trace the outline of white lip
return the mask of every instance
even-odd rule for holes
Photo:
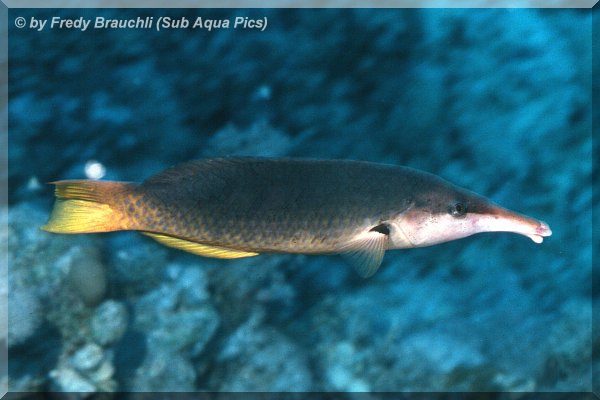
[[[543,237],[539,235],[531,234],[533,235],[528,235],[529,238],[536,243],[539,244],[543,242]]]
[[[547,223],[543,222],[544,221],[539,221],[539,225],[536,229],[536,233],[534,234],[529,235],[529,236],[534,242],[539,244],[543,242],[543,237],[547,237],[552,235],[552,231]]]

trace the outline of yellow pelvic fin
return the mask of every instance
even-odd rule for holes
[[[115,226],[114,212],[109,205],[92,201],[73,199],[66,199],[58,198],[55,204],[48,223],[42,227],[43,230],[55,233],[76,233],[105,232],[114,230]]]
[[[164,245],[186,251],[200,256],[225,259],[230,259],[257,256],[260,253],[240,251],[222,247],[206,245],[178,238],[164,234],[145,232],[141,232],[144,234],[151,237],[160,243]]]

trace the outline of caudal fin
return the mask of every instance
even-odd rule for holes
[[[48,222],[41,228],[48,232],[69,234],[80,233],[106,232],[126,229],[127,216],[122,213],[116,205],[118,201],[128,190],[130,183],[120,182],[85,180],[66,180],[54,182],[56,201]]]

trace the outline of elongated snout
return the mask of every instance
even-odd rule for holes
[[[488,207],[485,213],[477,214],[474,218],[474,222],[479,232],[511,232],[523,235],[528,237],[536,243],[542,243],[544,237],[551,236],[552,232],[548,224],[543,222],[516,212],[511,211],[493,204]]]

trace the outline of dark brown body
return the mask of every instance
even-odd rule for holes
[[[218,159],[191,162],[167,171],[135,187],[120,205],[130,217],[130,229],[165,233],[201,243],[257,252],[333,253],[359,232],[390,218],[406,209],[414,198],[411,194],[431,188],[432,181],[440,180],[433,175],[403,167],[351,161],[320,161],[253,159]]]
[[[282,159],[229,158],[194,161],[174,167],[141,183],[110,182],[83,180],[55,182],[57,199],[50,219],[43,229],[56,233],[85,233],[130,230],[141,231],[163,244],[203,256],[222,258],[250,257],[265,252],[305,253],[310,254],[342,253],[347,254],[362,276],[370,276],[377,270],[386,250],[427,246],[472,235],[479,232],[507,231],[522,234],[539,243],[552,233],[547,224],[500,207],[481,196],[451,184],[431,174],[405,167],[353,161],[330,160],[326,161]]]

